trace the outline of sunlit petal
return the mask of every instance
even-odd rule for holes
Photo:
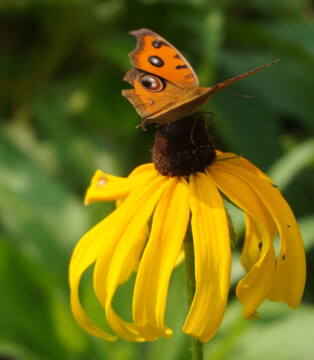
[[[226,213],[222,199],[210,176],[201,173],[190,175],[190,203],[192,214],[191,224],[192,228],[195,257],[195,271],[196,289],[193,301],[185,323],[183,329],[184,332],[204,342],[209,340],[218,330],[224,314],[227,301],[230,283],[231,261],[231,253],[227,219]]]
[[[83,237],[76,246],[71,259],[69,271],[69,276],[71,292],[71,305],[73,314],[79,324],[84,330],[93,335],[112,341],[116,339],[116,337],[106,333],[93,323],[82,308],[79,298],[79,285],[83,273],[96,259],[100,250],[103,246],[103,232],[109,229],[113,229],[112,225],[113,225],[116,217],[116,213],[113,213],[106,218],[94,227],[87,233]],[[109,233],[107,237],[110,237]]]
[[[233,165],[242,167],[257,175],[265,180],[273,185],[273,181],[263,172],[249,161],[246,159],[240,156],[233,153],[225,152],[224,153],[218,150],[216,150],[216,154],[217,154],[215,161],[228,161],[229,164],[233,164]]]
[[[150,177],[153,172],[157,173],[152,164],[145,164],[134,169],[132,173],[127,178],[114,176],[112,175],[103,173],[101,170],[97,170],[94,175],[85,196],[85,204],[89,204],[93,202],[106,201],[110,201],[125,198],[142,178]]]
[[[178,257],[186,231],[188,223],[190,210],[189,205],[189,190],[187,182],[182,178],[171,178],[155,210],[152,225],[151,234],[143,255],[139,268],[136,280],[133,299],[133,316],[135,324],[142,336],[148,340],[153,340],[158,337],[164,336],[169,337],[172,335],[172,331],[166,327],[164,319],[168,288],[170,277]]]
[[[270,184],[274,185],[273,181],[263,172],[258,168],[246,159],[242,157],[240,158],[244,168],[251,172],[252,173],[257,175],[261,178],[263,179]]]
[[[251,317],[259,306],[264,300],[268,294],[271,283],[274,275],[275,267],[275,258],[273,246],[270,237],[271,230],[263,205],[254,191],[243,179],[238,177],[236,173],[232,173],[225,169],[227,162],[217,162],[207,169],[212,176],[218,188],[236,205],[249,215],[250,219],[254,221],[254,226],[258,229],[260,241],[257,243],[257,239],[253,237],[260,254],[255,263],[250,265],[250,269],[248,273],[238,284],[236,290],[236,294],[243,305],[243,317]]]
[[[283,300],[290,306],[294,308],[298,306],[301,300],[304,289],[306,272],[305,255],[303,243],[299,228],[291,209],[282,196],[279,190],[271,185],[268,181],[263,180],[245,169],[239,169],[230,164],[226,166],[230,172],[237,173],[238,176],[250,183],[266,207],[273,218],[278,228],[281,241],[281,246],[280,253],[278,258],[274,280],[271,287],[269,297],[271,301]]]
[[[246,269],[247,273],[253,265],[258,259],[260,255],[260,249],[261,243],[260,234],[259,230],[254,221],[247,213],[244,213],[245,217],[245,235],[244,242],[242,250],[241,259],[242,266]],[[276,225],[273,220],[268,211],[264,208],[264,213],[266,217],[267,221],[267,230],[270,239],[274,239],[278,231]]]
[[[84,311],[80,303],[79,298],[78,291],[80,280],[84,271],[94,262],[102,251],[113,248],[115,245],[117,238],[115,235],[117,231],[116,223],[125,218],[133,207],[134,203],[138,203],[138,194],[136,191],[133,196],[128,197],[121,206],[89,231],[83,236],[74,249],[70,264],[69,273],[69,277],[71,292],[71,303],[73,313],[79,324],[88,332],[94,335],[99,336],[113,340],[115,338],[105,333],[95,325],[93,324]],[[146,184],[150,184],[155,179],[161,177],[154,170],[149,178],[142,178],[142,181],[137,185],[140,189],[145,188]]]
[[[259,230],[256,224],[252,218],[245,212],[245,235],[244,242],[242,250],[241,258],[241,262],[247,273],[255,263],[259,260],[261,253],[259,244],[261,243],[261,235]]]
[[[129,177],[131,177],[144,173],[153,171],[157,171],[155,169],[155,165],[152,163],[148,163],[141,165],[135,168],[129,175]]]
[[[117,337],[109,334],[102,330],[97,325],[93,323],[84,310],[81,305],[78,292],[79,289],[80,277],[76,282],[72,284],[71,295],[71,306],[73,314],[77,322],[86,332],[90,334],[104,339],[110,341],[115,341]]]
[[[147,224],[145,224],[143,228],[140,232],[137,241],[138,246],[131,249],[130,254],[130,255],[124,265],[119,282],[119,284],[124,282],[128,280],[132,272],[137,271],[141,258],[143,251],[148,239],[149,233],[149,228]]]
[[[124,275],[124,266],[131,261],[130,258],[136,253],[138,257],[143,247],[143,243],[139,241],[142,230],[152,213],[154,208],[164,189],[167,183],[168,179],[159,175],[144,184],[140,184],[121,205],[117,210],[124,209],[120,218],[114,226],[115,231],[113,237],[109,245],[103,248],[98,256],[94,272],[94,286],[96,294],[100,302],[105,309],[108,322],[112,329],[121,337],[129,341],[143,341],[144,339],[139,334],[133,323],[127,322],[121,319],[113,310],[111,304],[114,294],[119,283]]]
[[[86,193],[84,201],[86,205],[93,202],[102,201],[110,201],[125,197],[129,194],[133,187],[133,183],[130,179],[111,175],[103,173],[101,170],[97,170],[93,177],[90,185]]]

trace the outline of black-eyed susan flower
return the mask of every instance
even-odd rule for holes
[[[239,282],[236,288],[236,295],[243,305],[243,317],[256,318],[257,309],[266,298],[272,301],[284,301],[294,309],[299,305],[303,292],[306,274],[304,249],[300,232],[293,213],[278,189],[266,175],[248,161],[233,154],[216,151],[202,125],[188,118],[158,127],[153,154],[154,163],[139,166],[126,178],[109,175],[99,170],[95,173],[85,199],[86,204],[98,201],[120,200],[119,207],[82,237],[74,251],[70,266],[71,306],[75,317],[80,326],[89,333],[113,341],[117,336],[130,341],[151,341],[163,336],[170,337],[173,331],[165,324],[165,311],[170,277],[182,250],[184,239],[190,222],[193,239],[196,289],[183,329],[185,333],[204,342],[212,338],[218,330],[225,312],[230,285],[231,263],[231,251],[228,222],[222,194],[244,212],[246,228],[241,261],[247,273]],[[94,291],[105,312],[107,321],[116,336],[109,334],[94,324],[84,311],[79,299],[79,285],[83,272],[94,263]],[[124,321],[113,309],[112,301],[118,286],[129,278],[133,270],[137,272],[134,288],[132,310],[133,322]],[[273,242],[278,232],[281,240],[280,253],[276,259]]]

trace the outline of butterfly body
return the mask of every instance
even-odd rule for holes
[[[152,31],[147,29],[136,30],[130,33],[138,38],[137,48],[129,54],[131,62],[134,67],[125,75],[124,80],[134,86],[134,89],[123,90],[122,93],[134,106],[136,110],[142,118],[142,127],[151,123],[159,123],[163,124],[171,122],[195,112],[217,91],[272,64],[273,62],[262,66],[249,72],[223,82],[211,87],[200,87],[198,79],[192,67],[179,51],[164,39]]]

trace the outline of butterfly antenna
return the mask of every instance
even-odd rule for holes
[[[197,118],[195,115],[193,125],[191,129],[191,134],[190,139],[192,144],[195,145],[195,143],[193,137],[194,130],[197,122]]]
[[[231,85],[242,79],[251,75],[265,68],[266,68],[279,61],[279,59],[277,59],[267,64],[261,66],[250,71],[224,81],[213,86],[208,92],[210,94],[221,90],[226,87]]]
[[[253,96],[251,95],[241,94],[233,92],[221,90],[223,91],[220,92],[225,94],[237,96],[245,98],[253,98]]]
[[[199,113],[208,115],[210,116],[206,116],[205,121],[205,129],[208,129],[211,125],[214,118],[215,113],[211,111],[204,111],[200,110],[196,112]]]

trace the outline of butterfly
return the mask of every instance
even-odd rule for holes
[[[196,74],[190,64],[176,48],[163,38],[149,29],[134,30],[129,33],[137,38],[137,46],[135,50],[129,54],[131,64],[135,67],[126,73],[124,80],[133,85],[134,89],[127,89],[122,91],[122,95],[126,97],[134,106],[137,112],[142,118],[141,126],[145,129],[145,125],[153,123],[167,124],[197,111],[216,92],[228,86],[269,66],[278,61],[276,60],[235,77],[224,81],[210,87],[201,87]]]

